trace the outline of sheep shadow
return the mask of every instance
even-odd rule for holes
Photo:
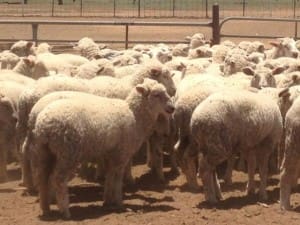
[[[208,209],[215,208],[221,210],[236,209],[240,209],[246,206],[251,205],[257,204],[259,201],[260,203],[258,194],[250,195],[246,195],[245,193],[245,196],[238,196],[230,197],[226,199],[222,200],[216,204],[211,204],[205,201],[204,202],[200,202],[197,206],[197,208],[202,209]],[[267,191],[268,195],[268,200],[263,202],[264,203],[268,205],[274,204],[278,202],[279,196],[279,189],[278,187]]]

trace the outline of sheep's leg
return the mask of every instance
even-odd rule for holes
[[[223,199],[221,191],[220,184],[218,180],[216,172],[214,170],[213,175],[213,182],[215,193],[216,196],[218,200],[222,200]]]
[[[282,164],[282,169],[280,177],[280,205],[281,209],[287,210],[291,210],[290,199],[291,191],[293,184],[298,177],[297,170],[295,167],[297,166],[297,163],[300,163],[299,160],[296,155],[291,154],[290,156],[286,154]]]
[[[130,160],[126,166],[125,171],[124,178],[124,182],[129,185],[134,185],[135,183],[135,179],[133,178],[132,171],[132,160]]]
[[[226,184],[227,185],[231,185],[232,183],[232,174],[235,162],[235,156],[233,155],[229,157],[227,161],[227,166],[226,171],[224,176],[224,180]]]
[[[256,156],[254,151],[252,150],[251,149],[247,156],[248,176],[247,191],[247,195],[250,195],[255,193],[255,181],[254,179],[256,167]]]
[[[107,207],[116,207],[118,208],[122,206],[122,182],[124,171],[124,169],[120,168],[109,168],[107,172],[105,180],[104,189],[104,201],[103,205]]]
[[[34,187],[33,183],[31,167],[29,151],[30,151],[29,141],[27,137],[26,138],[22,147],[21,162],[22,160],[22,179],[24,183],[23,183],[28,190],[30,192],[34,191]]]
[[[266,190],[267,186],[268,170],[268,162],[270,157],[269,157],[270,155],[262,149],[259,152],[258,158],[260,181],[259,194],[259,198],[264,201],[266,201],[268,197],[267,194]]]
[[[4,146],[1,142],[0,147],[0,183],[5,182],[7,179],[7,172],[6,168],[7,162],[7,149],[4,148],[5,144]]]
[[[39,188],[39,192],[40,206],[42,210],[42,214],[45,216],[47,216],[49,214],[50,210],[49,193],[50,193],[49,182],[50,170],[50,166],[47,162],[46,164],[46,160],[44,160],[40,162],[38,167],[37,170],[37,175]]]
[[[195,155],[190,153],[191,146],[188,146],[183,156],[183,171],[185,174],[187,181],[188,185],[193,189],[198,189],[197,175],[197,171],[196,164],[197,154],[195,157]]]
[[[163,172],[163,154],[162,145],[163,145],[159,139],[160,138],[156,135],[158,134],[153,134],[150,138],[150,148],[148,156],[151,158],[147,161],[151,162],[151,169],[157,176],[160,181],[164,182],[165,180],[165,178]]]
[[[69,209],[69,196],[67,182],[68,184],[68,176],[69,178],[68,172],[70,172],[69,168],[64,167],[66,166],[61,166],[59,165],[63,163],[56,163],[56,166],[53,173],[53,177],[51,177],[51,182],[55,191],[57,204],[59,210],[66,219],[70,218],[71,216]]]

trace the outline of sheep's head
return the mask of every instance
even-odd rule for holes
[[[174,83],[170,72],[166,67],[161,64],[155,65],[153,64],[148,67],[148,73],[146,77],[157,81],[165,86],[170,96],[174,96],[176,91],[176,88]]]
[[[253,69],[249,67],[245,67],[244,69],[243,67],[243,72],[247,75],[248,75],[252,76],[251,83],[251,87],[254,87],[259,89],[267,87],[276,87],[276,81],[274,77],[274,75],[276,75],[282,73],[284,70],[284,68],[280,67],[278,67],[272,70],[268,68],[261,68],[254,70]]]
[[[22,57],[30,55],[35,55],[34,46],[34,42],[25,41],[21,40],[13,44],[10,49],[11,52],[19,56],[20,57]]]
[[[151,79],[146,78],[142,84],[138,84],[136,87],[136,91],[140,94],[145,98],[146,98],[149,105],[149,107],[157,116],[160,114],[167,116],[173,113],[175,109],[175,108],[170,96],[168,94],[166,89],[163,85],[158,83],[158,82]]]
[[[275,54],[273,58],[284,57],[289,57],[298,58],[299,54],[299,50],[297,48],[295,40],[291,38],[286,37],[284,38],[279,38],[276,42],[275,41],[269,43],[275,48]]]

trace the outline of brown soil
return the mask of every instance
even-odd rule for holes
[[[243,224],[253,225],[262,224],[288,224],[292,225],[300,224],[300,188],[298,187],[297,193],[292,195],[292,200],[294,207],[294,211],[290,212],[282,212],[279,208],[278,200],[279,196],[278,176],[269,177],[268,190],[269,198],[268,202],[262,203],[258,202],[258,196],[247,197],[244,191],[246,186],[247,176],[241,172],[235,172],[233,178],[233,185],[229,187],[222,184],[224,199],[217,206],[210,206],[205,203],[203,194],[201,189],[197,192],[193,192],[188,189],[185,184],[185,179],[183,175],[178,176],[170,174],[169,169],[165,167],[165,173],[168,182],[164,184],[158,182],[145,165],[139,165],[135,166],[133,171],[136,178],[136,186],[133,188],[125,187],[124,196],[124,209],[116,211],[103,208],[102,206],[103,186],[95,183],[89,183],[79,178],[74,179],[70,183],[70,209],[72,216],[71,221],[65,221],[60,218],[56,205],[51,205],[52,215],[47,218],[40,217],[40,211],[37,197],[27,196],[23,195],[23,189],[18,186],[20,177],[20,172],[17,166],[13,164],[9,166],[9,182],[0,185],[0,225],[30,225],[50,223],[53,224],[105,224],[109,225],[128,224],[162,225],[169,224],[179,225],[196,224],[232,224],[236,225]],[[201,181],[199,182],[202,188]]]

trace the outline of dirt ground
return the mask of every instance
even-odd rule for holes
[[[229,187],[222,185],[224,199],[216,207],[210,207],[205,204],[202,189],[197,192],[192,192],[185,186],[185,179],[183,175],[175,176],[169,173],[169,168],[165,168],[165,172],[168,182],[164,184],[159,183],[149,172],[147,166],[143,165],[134,166],[134,175],[137,179],[135,188],[125,187],[124,196],[124,210],[112,211],[102,207],[103,186],[93,183],[89,183],[78,178],[70,182],[70,204],[72,216],[71,221],[64,221],[60,219],[56,205],[51,206],[54,214],[49,218],[40,217],[40,211],[36,196],[23,196],[23,189],[18,186],[20,178],[20,169],[12,163],[9,167],[9,181],[0,185],[0,225],[27,225],[50,224],[96,224],[117,225],[122,224],[169,225],[224,224],[242,225],[279,224],[300,225],[300,189],[298,184],[297,193],[293,194],[291,199],[294,207],[294,211],[288,212],[282,212],[279,208],[278,200],[279,198],[278,175],[270,177],[268,187],[269,201],[265,203],[258,203],[258,196],[246,197],[245,192],[247,177],[243,172],[235,172],[233,178],[233,185]],[[124,39],[124,28],[108,27],[103,28],[93,27],[50,27],[41,29],[40,34],[44,39],[51,38],[78,39],[84,36],[89,36],[98,40]],[[177,28],[169,27],[155,28],[151,27],[141,28],[134,27],[130,32],[130,37],[134,40],[171,40],[181,40],[187,35],[197,32],[204,32],[210,38],[210,30],[206,28]],[[293,26],[282,23],[273,24],[269,23],[261,27],[249,22],[241,24],[237,23],[224,27],[224,32],[239,32],[251,34],[275,34],[281,36],[293,36]],[[0,33],[1,38],[12,38],[19,39],[30,38],[31,32],[30,27],[1,25],[0,29],[5,32]]]

